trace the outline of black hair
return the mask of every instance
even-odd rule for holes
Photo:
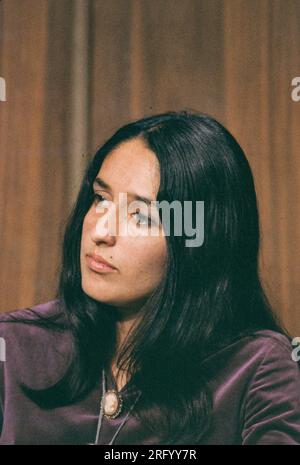
[[[71,332],[73,343],[71,360],[63,375],[54,385],[42,390],[34,390],[22,385],[27,395],[44,408],[71,404],[87,395],[100,379],[102,367],[111,359],[116,347],[116,318],[111,306],[95,300],[84,292],[81,285],[80,250],[83,220],[93,201],[93,182],[106,156],[116,147],[128,140],[139,138],[155,153],[160,167],[160,183],[157,200],[204,201],[204,241],[201,247],[185,247],[186,236],[166,235],[168,252],[166,271],[161,282],[143,306],[143,317],[129,336],[128,341],[118,357],[117,365],[120,370],[126,368],[135,384],[142,392],[141,402],[136,405],[135,414],[153,431],[164,426],[165,434],[161,442],[165,444],[195,444],[208,432],[211,425],[213,402],[210,384],[219,366],[210,356],[243,337],[252,337],[256,330],[270,329],[289,336],[276,317],[261,284],[258,262],[260,227],[254,181],[246,156],[236,140],[225,127],[210,116],[189,110],[152,115],[126,124],[115,132],[96,153],[87,167],[76,202],[68,220],[64,236],[61,272],[56,297],[65,320],[62,329]],[[45,319],[41,323],[59,327],[59,323]]]

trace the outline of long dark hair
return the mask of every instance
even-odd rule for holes
[[[56,384],[43,390],[34,390],[22,385],[27,395],[44,408],[71,404],[87,395],[100,379],[102,367],[111,359],[116,347],[116,318],[113,308],[86,295],[81,287],[80,248],[83,220],[93,201],[93,182],[107,154],[122,142],[140,137],[156,155],[159,163],[161,180],[157,200],[204,201],[204,241],[201,247],[185,247],[186,235],[175,236],[171,227],[170,235],[166,236],[168,252],[166,272],[160,284],[153,292],[143,307],[143,317],[131,333],[118,357],[117,364],[120,370],[126,368],[135,384],[144,393],[134,412],[153,431],[164,426],[165,436],[161,439],[165,444],[196,443],[208,432],[211,425],[213,399],[209,384],[218,366],[210,356],[244,336],[252,337],[254,332],[261,329],[270,329],[288,335],[275,316],[262,287],[258,267],[259,239],[259,220],[254,182],[250,167],[243,151],[232,135],[212,117],[192,111],[178,111],[151,116],[127,124],[115,132],[96,153],[86,170],[77,200],[69,218],[64,236],[62,264],[57,295],[60,311],[64,318],[64,329],[70,332],[73,341],[71,358],[64,375]],[[43,318],[41,323],[59,327],[59,322]]]

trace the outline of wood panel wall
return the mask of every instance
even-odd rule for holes
[[[228,127],[244,148],[254,173],[260,209],[262,235],[261,272],[266,289],[276,310],[292,334],[300,335],[300,311],[297,306],[300,299],[300,160],[300,103],[291,99],[291,78],[300,75],[300,0],[38,0],[1,0],[0,5],[0,75],[6,79],[7,101],[0,104],[0,310],[5,311],[49,300],[53,297],[56,288],[62,234],[69,209],[76,195],[83,169],[95,150],[118,127],[129,120],[162,111],[193,108],[213,115]]]

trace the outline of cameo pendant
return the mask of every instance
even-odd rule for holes
[[[105,417],[110,419],[115,418],[120,414],[122,407],[123,401],[122,397],[116,390],[112,389],[106,392],[103,399],[103,414]]]

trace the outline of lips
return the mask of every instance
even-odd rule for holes
[[[102,256],[94,254],[88,254],[87,256],[87,260],[90,268],[94,269],[93,270],[101,272],[102,271],[117,271],[117,269],[104,259]]]

